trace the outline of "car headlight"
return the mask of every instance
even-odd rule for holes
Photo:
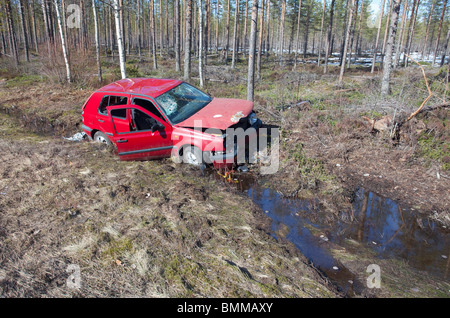
[[[256,115],[257,114],[253,112],[249,115],[248,120],[249,124],[252,125],[256,123],[258,119]]]

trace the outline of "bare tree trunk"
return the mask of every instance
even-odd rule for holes
[[[58,26],[61,40],[61,44],[65,63],[66,69],[66,74],[67,82],[70,83],[71,81],[71,75],[69,62],[66,45],[64,33],[61,21],[61,19],[58,2],[57,0],[54,0],[54,4],[57,17]]]
[[[260,23],[260,27],[259,40],[257,56],[257,67],[256,65],[257,73],[257,80],[261,80],[261,59],[263,47],[264,26],[264,17],[265,11],[264,13],[265,7],[265,0],[261,0],[261,8]]]
[[[230,19],[230,13],[231,15],[230,8],[230,0],[227,0],[227,11],[226,30],[226,37],[225,56],[225,64],[229,63],[228,62],[228,58],[229,42],[229,37]]]
[[[351,62],[352,53],[354,38],[355,29],[356,25],[356,21],[359,3],[359,0],[356,0],[354,10],[354,14],[353,18],[354,22],[351,28],[351,35],[349,45],[349,56],[347,64],[347,68],[350,68]]]
[[[403,56],[403,63],[406,68],[407,64],[406,54],[408,54],[408,46],[409,44],[412,31],[414,18],[415,11],[418,4],[418,0],[414,0],[413,5],[411,11],[410,19],[407,33],[406,42],[403,51],[404,55]]]
[[[365,1],[363,0],[361,6],[361,10],[359,22],[358,29],[357,39],[355,49],[355,54],[361,55],[361,48],[360,50],[361,42],[361,38],[362,32],[361,34],[362,26],[362,22],[364,14],[364,3]]]
[[[14,21],[12,13],[11,5],[10,1],[5,1],[6,5],[7,25],[8,29],[10,46],[11,51],[11,55],[14,59],[16,67],[17,66],[19,65],[19,56],[17,44],[17,38],[15,32]]]
[[[376,61],[376,57],[378,48],[378,44],[381,30],[381,24],[384,11],[385,0],[383,0],[382,3],[380,17],[378,23],[378,27],[376,39],[373,56],[372,62],[371,73],[374,73],[375,65]]]
[[[301,8],[302,0],[299,0],[298,9],[297,22],[296,41],[296,47],[294,56],[294,69],[296,68],[297,64],[297,57],[300,46],[299,43],[300,26],[301,16]],[[331,0],[334,1],[336,0]],[[270,0],[269,1],[270,3]]]
[[[218,52],[219,42],[219,13],[220,11],[219,0],[216,0],[216,11],[215,9],[216,14],[216,18],[215,33],[215,50],[216,54]]]
[[[393,2],[392,6],[391,17],[391,21],[389,29],[389,34],[387,39],[386,52],[383,68],[383,73],[381,87],[381,94],[385,95],[389,94],[390,90],[390,77],[392,66],[392,56],[393,50],[395,43],[395,36],[397,31],[398,17],[400,9],[401,4],[401,0],[390,0]]]
[[[355,5],[355,0],[352,0],[352,4],[351,4],[348,16],[348,20],[346,34],[345,40],[344,47],[343,57],[341,65],[339,80],[339,84],[342,84],[345,67],[345,61],[347,54],[348,46],[349,42],[350,32],[352,24],[353,12]]]
[[[175,16],[174,20],[175,34],[175,59],[176,63],[175,68],[177,72],[180,72],[181,70],[180,39],[180,23],[181,25],[180,16],[180,0],[175,0]]]
[[[448,45],[450,37],[450,28],[447,33],[446,40],[444,47],[443,53],[440,64],[441,68],[443,66],[445,61],[445,57],[447,53]]]
[[[248,39],[248,32],[247,28],[248,22],[248,0],[246,0],[245,5],[245,13],[244,26],[244,30],[243,47],[243,56],[245,57],[247,45]],[[261,28],[261,32],[262,34],[262,30]]]
[[[101,84],[102,81],[102,73],[100,55],[99,33],[99,30],[97,16],[97,11],[95,3],[95,0],[92,0],[93,17],[94,21],[95,36],[96,54],[97,65],[98,73],[98,79]]]
[[[235,13],[234,25],[233,44],[232,63],[231,67],[234,69],[235,67],[236,58],[237,44],[237,29],[239,18],[239,0],[236,0],[235,6],[236,4]]]
[[[198,19],[199,37],[198,42],[199,40],[198,63],[199,69],[200,87],[202,88],[204,87],[203,70],[203,60],[202,62],[203,47],[203,0],[199,0],[198,11]]]
[[[35,18],[34,1],[35,0],[31,0],[31,1],[29,4],[31,11],[30,13],[32,22],[32,35],[34,46],[36,53],[39,53],[38,43],[37,36],[37,31]]]
[[[209,22],[210,10],[210,0],[205,0],[205,4],[204,31],[204,55],[203,62],[205,66],[207,63],[207,57],[209,52],[210,38],[209,34],[210,32]]]
[[[284,31],[285,25],[286,5],[286,0],[282,0],[282,8],[281,15],[280,28],[279,47],[280,60],[279,62],[281,67],[283,65],[284,45]]]
[[[388,32],[390,21],[393,4],[392,0],[388,1],[389,9],[386,23],[383,44],[382,48],[381,53],[383,57],[382,61],[383,61],[385,53],[385,49],[387,40]]]
[[[310,21],[311,13],[311,9],[312,3],[308,3],[307,13],[305,26],[304,43],[303,58],[305,59],[307,55],[308,40],[309,32]]]
[[[400,58],[400,48],[401,48],[403,44],[404,32],[404,28],[407,14],[408,4],[408,0],[406,0],[404,4],[402,16],[402,20],[400,26],[400,33],[398,38],[398,42],[396,48],[395,59],[393,65],[394,69],[398,67],[399,62]]]
[[[154,1],[156,0],[150,0],[149,12],[150,18],[151,29],[150,33],[151,37],[151,48],[153,60],[153,69],[157,69],[157,63],[156,42],[156,23],[155,14]]]
[[[335,1],[337,0],[332,0],[331,2],[330,9],[330,13],[329,28],[327,37],[326,48],[325,57],[324,74],[326,74],[328,70],[328,57],[330,53],[331,43],[332,34],[333,28],[333,23],[334,11]]]
[[[42,0],[42,9],[44,22],[45,34],[45,38],[47,42],[48,50],[48,56],[50,57],[52,56],[52,52],[51,48],[52,40],[50,28],[49,23],[48,13],[47,9],[46,0]]]
[[[254,101],[254,96],[255,64],[256,42],[257,24],[258,10],[259,4],[259,0],[253,0],[252,12],[251,21],[250,42],[249,53],[248,76],[247,91],[247,100]]]
[[[125,55],[123,41],[122,35],[123,35],[120,29],[121,24],[120,21],[120,12],[123,8],[119,6],[119,0],[114,0],[114,12],[116,28],[116,34],[118,47],[119,55],[119,62],[121,73],[121,75],[122,79],[126,78]]]
[[[326,0],[323,0],[323,5],[321,23],[320,34],[319,41],[318,56],[318,60],[317,65],[320,66],[321,52],[322,48],[322,44],[323,30],[325,14],[326,4]]]
[[[434,50],[432,66],[434,66],[435,65],[436,57],[438,49],[440,37],[442,26],[446,9],[447,1],[448,0],[444,0],[444,2],[440,20],[436,42]]]
[[[137,40],[137,44],[139,60],[141,60],[141,47],[142,43],[141,26],[141,0],[137,0],[137,7],[136,20],[138,36]]]
[[[23,0],[19,0],[18,7],[18,11],[20,23],[21,25],[22,37],[24,45],[24,48],[26,60],[28,63],[30,60],[28,44],[27,34],[26,30],[24,13]]]
[[[425,52],[427,46],[428,40],[429,32],[431,21],[433,11],[435,3],[435,1],[433,0],[428,17],[427,25],[426,30],[425,37],[423,45],[422,54],[422,59],[424,58]]]
[[[416,21],[417,17],[418,9],[419,11],[420,0],[417,0],[417,2],[413,19],[412,27],[411,28],[411,32],[410,36],[409,41],[407,44],[407,48],[406,52],[409,56],[410,52],[412,43],[414,37]],[[408,64],[408,60],[406,60],[405,65],[407,65]]]
[[[186,0],[186,31],[185,38],[184,71],[184,78],[185,80],[189,80],[191,75],[191,53],[192,31],[192,0]]]
[[[271,2],[272,1],[268,0],[268,4],[267,19],[267,30],[266,47],[266,57],[270,56],[269,55],[270,43],[270,14]]]

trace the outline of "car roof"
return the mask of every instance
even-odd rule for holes
[[[179,80],[168,79],[146,78],[126,78],[109,84],[97,90],[97,92],[108,92],[127,93],[131,93],[144,95],[149,96],[154,98],[160,95],[178,85],[183,82]]]

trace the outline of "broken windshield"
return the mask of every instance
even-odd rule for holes
[[[182,122],[200,110],[212,101],[212,98],[198,89],[186,83],[182,83],[156,98],[156,100],[172,123],[175,124]]]

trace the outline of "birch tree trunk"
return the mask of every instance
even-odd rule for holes
[[[123,41],[123,37],[122,39],[123,34],[121,31],[120,11],[122,10],[122,7],[119,7],[119,0],[114,0],[113,4],[114,6],[114,12],[116,28],[116,32],[117,42],[119,54],[119,62],[121,74],[122,79],[126,78],[125,55]]]
[[[176,63],[175,68],[177,72],[180,72],[181,68],[180,44],[180,23],[181,25],[180,16],[180,0],[175,0],[175,16],[174,20],[175,34],[175,61]]]
[[[202,62],[203,47],[203,0],[199,0],[198,11],[198,19],[199,37],[198,42],[199,40],[198,63],[199,69],[200,87],[202,88],[204,87],[203,70],[203,60]]]
[[[54,4],[57,17],[57,21],[61,40],[61,44],[65,63],[66,69],[66,74],[67,82],[70,83],[71,81],[71,75],[69,62],[67,50],[66,46],[64,33],[61,21],[61,19],[58,2],[57,0],[54,0]]]
[[[185,80],[189,80],[191,75],[191,53],[192,31],[192,0],[186,0],[186,28],[185,41],[184,64],[184,78]]]
[[[149,15],[150,15],[151,31],[150,30],[151,38],[151,48],[153,60],[153,69],[157,69],[157,62],[156,43],[156,23],[155,14],[154,1],[156,0],[150,0]]]
[[[95,36],[96,54],[97,65],[98,75],[98,79],[101,84],[102,81],[102,73],[100,55],[99,33],[98,21],[97,16],[97,11],[95,3],[95,0],[92,0],[93,17],[94,21]]]
[[[247,100],[254,101],[254,96],[255,64],[256,42],[257,24],[258,10],[259,4],[259,0],[253,0],[252,10],[251,23],[250,39],[249,54],[248,75],[247,92]]]
[[[397,30],[398,17],[400,9],[401,4],[401,0],[390,0],[394,3],[392,4],[391,17],[391,21],[389,29],[389,34],[387,39],[385,60],[383,66],[383,73],[381,85],[381,94],[385,95],[389,94],[390,90],[390,77],[392,66],[392,55],[395,42],[395,37]]]

